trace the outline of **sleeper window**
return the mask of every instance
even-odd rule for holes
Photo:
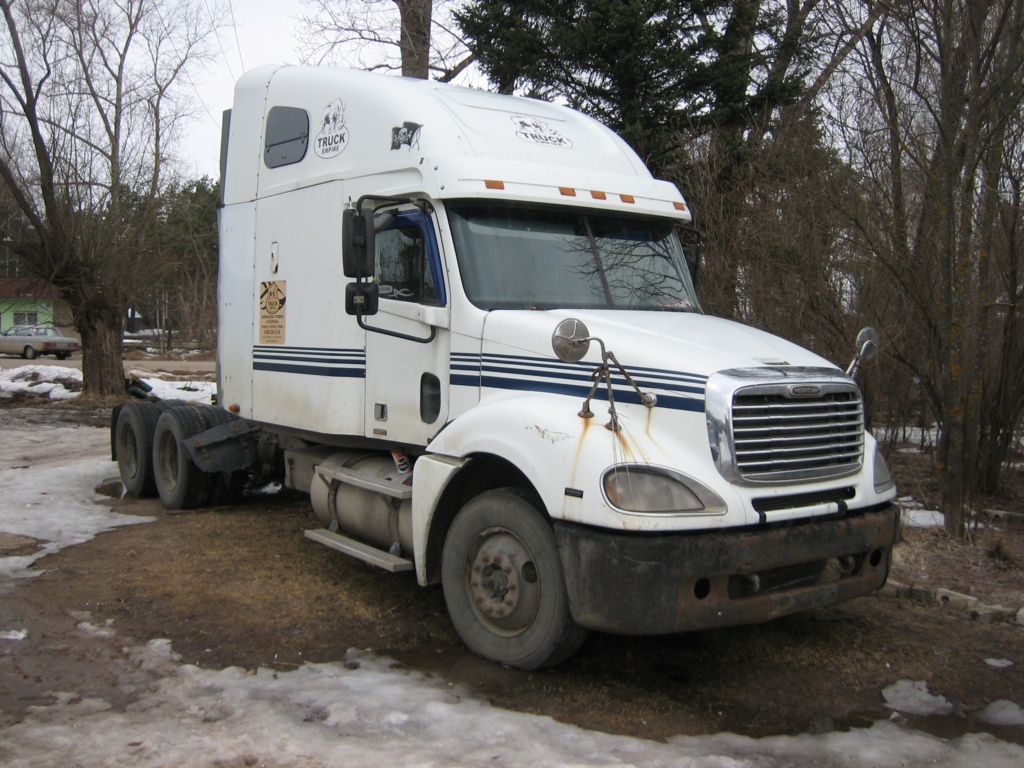
[[[274,168],[300,162],[305,155],[309,140],[309,117],[305,110],[291,107],[273,107],[268,114],[266,127],[264,157],[267,167]]]

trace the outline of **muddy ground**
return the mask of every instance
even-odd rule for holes
[[[984,730],[1006,740],[1024,744],[1024,726],[1000,727],[975,723],[970,714],[1001,698],[1024,705],[1024,626],[1006,620],[981,624],[964,611],[911,599],[872,597],[755,626],[664,637],[625,638],[593,633],[576,656],[555,669],[529,673],[488,664],[466,652],[449,624],[440,588],[419,588],[411,574],[391,575],[305,540],[303,530],[319,526],[305,498],[287,494],[251,495],[243,504],[169,514],[157,501],[120,498],[119,482],[107,487],[116,512],[157,518],[152,523],[122,527],[37,562],[43,574],[0,596],[0,608],[11,620],[30,615],[47,630],[6,650],[0,676],[0,726],[18,721],[30,705],[52,703],[56,691],[73,690],[126,706],[146,683],[144,670],[125,670],[118,648],[130,643],[168,637],[183,660],[203,666],[290,669],[304,662],[340,660],[349,647],[365,648],[469,686],[497,706],[547,715],[592,729],[652,738],[731,731],[752,736],[842,729],[889,717],[880,691],[900,679],[921,680],[955,705],[956,716],[912,721],[912,725],[944,735]],[[1011,517],[977,532],[968,543],[954,543],[937,530],[905,529],[893,576],[904,583],[947,588],[1017,608],[1024,606],[1024,526]],[[893,468],[904,492],[931,502],[926,455],[897,454]],[[105,412],[47,405],[47,418],[104,423]],[[1011,512],[1024,512],[1016,477],[1007,494],[985,502]],[[81,621],[113,631],[108,643],[72,631]],[[985,659],[1009,660],[1010,666],[992,666]]]

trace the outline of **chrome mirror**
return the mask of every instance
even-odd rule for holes
[[[552,336],[552,348],[557,358],[562,362],[573,363],[580,361],[589,351],[590,341],[590,334],[585,324],[581,321],[569,317],[559,323]]]
[[[879,351],[880,340],[880,336],[877,330],[871,327],[865,327],[859,333],[857,337],[856,344],[857,349],[855,356],[846,371],[847,375],[855,378],[859,367],[863,363],[868,363],[875,359]]]

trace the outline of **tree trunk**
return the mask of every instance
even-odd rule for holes
[[[82,362],[83,378],[86,383],[84,394],[95,397],[123,396],[125,392],[122,351],[122,315],[113,308],[103,307],[96,309],[85,309],[78,312],[76,324],[82,338]]]
[[[428,80],[429,74],[431,23],[433,0],[395,0],[399,8],[401,20],[400,44],[403,76]]]

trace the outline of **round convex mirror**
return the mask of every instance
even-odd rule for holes
[[[871,327],[865,327],[859,332],[856,343],[857,345],[857,354],[862,362],[871,362],[877,355],[879,350],[880,336],[877,330]]]
[[[552,336],[552,348],[557,358],[563,362],[578,362],[587,354],[590,344],[589,331],[583,322],[569,317],[558,324]]]

